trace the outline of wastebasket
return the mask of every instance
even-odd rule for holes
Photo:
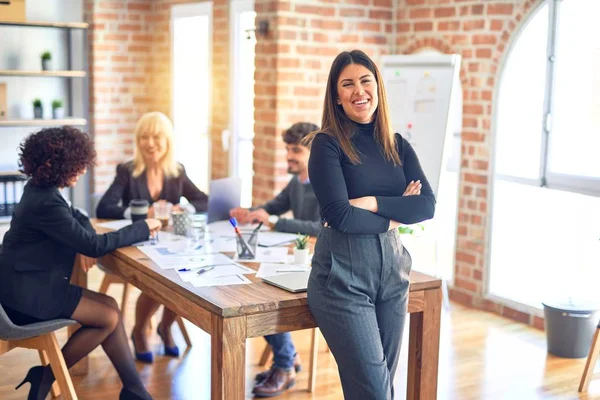
[[[597,302],[581,301],[575,301],[571,298],[563,300],[541,302],[544,306],[545,326],[548,352],[560,357],[573,358],[579,358],[586,357],[589,351],[591,341],[600,317],[600,306]]]

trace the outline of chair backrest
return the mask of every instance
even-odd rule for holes
[[[13,334],[18,330],[18,327],[12,323],[12,322],[1,305],[0,306],[0,339],[5,339],[12,338]]]

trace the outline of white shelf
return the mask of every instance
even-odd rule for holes
[[[24,21],[25,22],[0,21],[0,26],[8,26],[29,27],[52,28],[75,29],[87,29],[89,25],[85,23],[80,22],[76,23],[48,22]]]
[[[88,123],[86,119],[78,118],[64,118],[62,119],[40,119],[18,120],[4,120],[0,119],[0,127],[25,127],[32,126],[36,127],[38,126],[42,127],[47,126],[62,126],[66,125],[75,126],[84,126]]]
[[[68,70],[42,71],[13,70],[0,70],[0,76],[12,76],[35,77],[55,77],[78,78],[82,78],[86,76],[86,71]]]

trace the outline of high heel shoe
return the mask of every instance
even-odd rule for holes
[[[163,342],[164,346],[164,352],[166,356],[177,357],[179,357],[180,354],[178,346],[168,347],[166,343],[163,335],[160,328],[160,323],[157,327],[157,333]]]
[[[153,363],[153,356],[152,352],[138,352],[133,332],[132,331],[131,338],[134,347],[134,351],[135,357],[138,361],[149,364]]]
[[[124,387],[121,391],[119,396],[119,400],[151,400],[153,399],[149,395],[145,397],[141,397],[125,388]]]
[[[30,390],[27,399],[30,400],[37,400],[40,398],[45,398],[45,394],[41,393],[40,392],[43,376],[46,369],[51,367],[49,366],[40,366],[31,367],[24,379],[20,384],[16,386],[15,390],[17,390],[26,383],[30,383]],[[43,397],[39,396],[43,394]]]

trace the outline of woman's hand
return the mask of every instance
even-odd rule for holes
[[[349,201],[352,206],[376,213],[378,211],[378,207],[376,199],[374,196],[365,196],[360,198],[350,199]]]
[[[416,195],[420,195],[422,186],[420,180],[416,180],[418,181],[411,181],[407,187],[403,195],[404,196]]]
[[[161,221],[157,219],[151,218],[147,218],[149,219],[145,219],[146,224],[147,224],[150,231],[150,235],[153,236],[161,229],[162,225]]]
[[[85,256],[81,254],[77,254],[76,257],[75,263],[78,264],[81,269],[84,273],[87,273],[96,263],[96,259]]]

